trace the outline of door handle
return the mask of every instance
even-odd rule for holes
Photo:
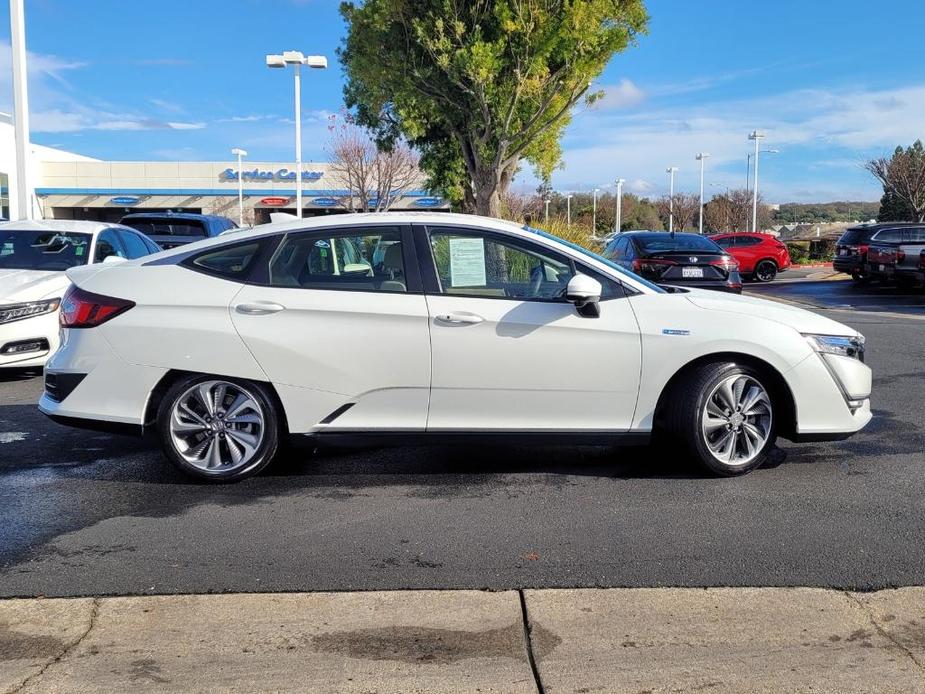
[[[260,301],[253,303],[246,303],[238,304],[234,307],[236,312],[246,315],[256,316],[273,314],[284,310],[285,306],[272,302],[267,302]]]
[[[450,313],[452,314],[440,314],[436,316],[437,320],[444,323],[457,324],[475,324],[483,322],[483,317],[473,314]]]

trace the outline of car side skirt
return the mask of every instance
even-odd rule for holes
[[[641,446],[650,443],[651,431],[622,432],[604,431],[477,431],[462,430],[444,431],[384,431],[342,430],[338,431],[322,431],[302,435],[320,444],[335,446],[373,445],[380,446],[435,445],[578,445],[601,446]]]

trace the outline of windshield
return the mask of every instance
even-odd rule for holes
[[[642,252],[646,254],[681,252],[716,253],[724,253],[723,249],[713,241],[705,237],[697,235],[679,234],[674,235],[665,232],[648,235],[637,235],[633,238]]]
[[[89,249],[91,238],[89,234],[61,232],[22,230],[0,231],[0,269],[15,269],[45,271],[64,271],[72,267],[87,264],[89,257]]]
[[[188,236],[203,237],[207,236],[204,223],[193,220],[155,219],[123,219],[122,224],[133,228],[149,236]]]
[[[631,277],[635,281],[651,290],[655,293],[666,293],[665,290],[635,274],[628,271],[604,257],[585,248],[539,229],[528,226],[524,226],[525,229],[547,239],[553,240],[603,264],[614,271],[619,275]]]

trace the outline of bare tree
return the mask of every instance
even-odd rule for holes
[[[692,227],[692,222],[696,218],[699,207],[699,195],[684,193],[675,193],[673,197],[665,195],[655,203],[666,229],[669,228],[669,216],[673,217],[673,227],[675,231],[682,231],[686,228]]]
[[[705,226],[714,232],[727,233],[745,230],[749,228],[752,206],[751,192],[746,189],[737,189],[735,190],[728,190],[723,194],[715,195],[710,201],[705,204],[704,216]],[[759,208],[763,207],[759,194]]]
[[[912,211],[917,222],[925,222],[925,149],[919,139],[911,146],[905,149],[898,146],[891,158],[882,157],[868,161],[865,165],[865,169],[879,180],[883,186],[885,194],[890,195],[896,200],[907,205]]]
[[[423,183],[417,155],[404,143],[396,143],[390,151],[380,151],[367,133],[348,120],[339,126],[333,116],[328,130],[332,133],[330,149],[331,161],[330,170],[350,191],[341,201],[349,210],[384,212],[389,210],[393,203],[414,187]]]

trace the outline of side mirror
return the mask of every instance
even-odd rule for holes
[[[597,280],[587,275],[577,274],[569,280],[566,290],[566,299],[575,305],[580,316],[596,318],[600,316],[599,304],[603,286]]]
[[[127,262],[127,259],[117,255],[109,255],[101,262],[110,264],[115,263],[120,263]]]

